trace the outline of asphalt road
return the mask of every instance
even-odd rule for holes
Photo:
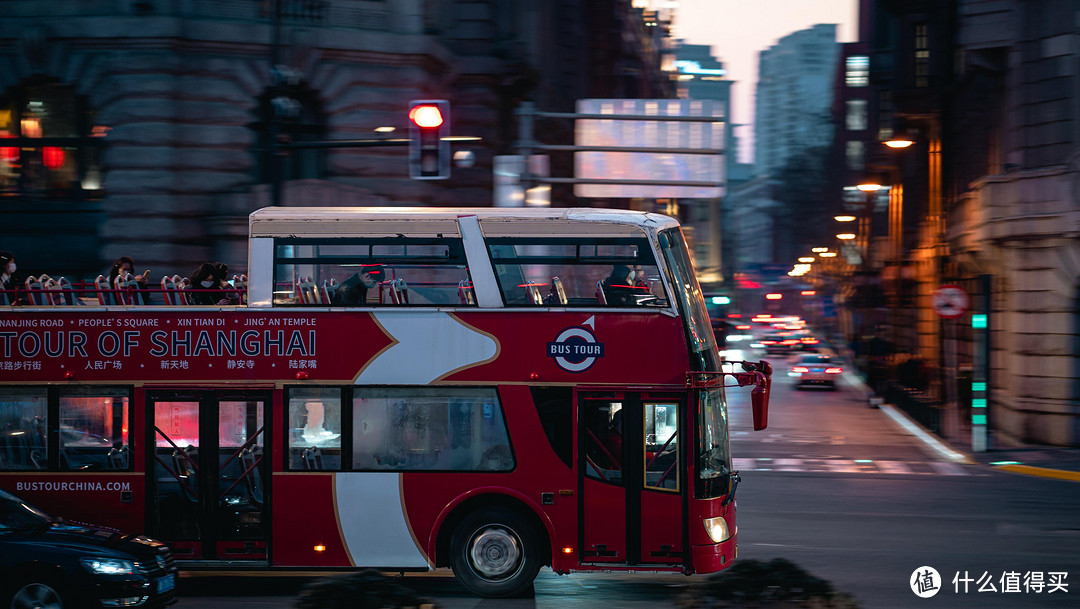
[[[787,559],[857,600],[866,609],[922,607],[947,608],[1051,608],[1080,606],[1080,483],[999,472],[984,465],[950,463],[902,430],[879,410],[869,407],[859,387],[844,381],[837,391],[794,389],[783,358],[774,358],[775,372],[768,430],[751,432],[748,392],[729,391],[734,452],[743,480],[738,491],[740,561]],[[444,572],[407,576],[401,581],[446,609],[505,608],[674,607],[687,589],[706,580],[706,576],[634,574],[558,576],[543,570],[530,597],[494,601],[471,597]],[[182,578],[180,609],[222,607],[270,609],[290,607],[307,578],[279,577]],[[937,593],[926,599],[917,596],[909,583],[916,571],[928,565],[941,575]],[[1044,585],[1037,593],[1040,574]]]

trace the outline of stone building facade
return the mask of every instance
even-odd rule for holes
[[[916,144],[901,153],[880,151],[875,164],[890,171],[902,195],[890,203],[899,229],[900,257],[886,286],[908,282],[912,306],[897,313],[895,349],[920,356],[932,369],[929,389],[962,435],[978,413],[984,411],[995,442],[1018,441],[1080,447],[1080,28],[1080,2],[1045,0],[862,1],[861,10],[872,15],[872,80],[878,92],[874,112],[882,139],[895,129],[908,132]],[[972,369],[979,361],[971,313],[987,313],[990,348],[984,410],[972,400]],[[932,295],[941,284],[958,284],[970,294],[974,310],[956,319],[941,319],[933,312]]]
[[[674,87],[661,67],[662,27],[650,27],[645,21],[658,18],[633,7],[629,0],[547,3],[506,0],[164,0],[47,3],[13,0],[0,5],[0,137],[12,145],[0,148],[0,248],[16,252],[22,270],[87,279],[105,271],[116,256],[130,255],[154,273],[188,273],[206,259],[226,261],[232,273],[245,271],[247,214],[274,201],[272,183],[280,179],[282,205],[491,205],[493,156],[513,153],[518,130],[514,110],[526,98],[545,110],[568,111],[579,97],[672,97]],[[454,168],[449,181],[409,180],[405,147],[290,149],[276,166],[268,150],[274,128],[280,142],[368,139],[378,127],[395,127],[399,137],[407,133],[406,109],[411,99],[448,99],[453,134],[479,136],[472,168]]]

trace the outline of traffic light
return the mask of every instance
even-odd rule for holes
[[[417,179],[447,179],[450,174],[450,162],[451,158],[449,142],[442,138],[450,132],[450,114],[449,102],[445,100],[415,100],[410,102],[409,116],[410,122],[410,140],[409,163],[410,177]]]

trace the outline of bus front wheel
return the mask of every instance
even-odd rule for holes
[[[530,587],[541,565],[535,533],[532,526],[517,513],[503,508],[488,508],[469,515],[457,526],[451,538],[451,566],[456,578],[468,589],[479,596],[497,598],[516,596]]]

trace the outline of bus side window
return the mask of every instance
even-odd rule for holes
[[[572,387],[532,387],[532,394],[545,435],[554,452],[567,467],[572,467],[573,437]]]
[[[127,389],[88,389],[61,395],[59,402],[60,429],[59,434],[60,470],[69,471],[128,470],[131,464],[128,454],[130,450],[125,426],[129,421],[129,398]]]
[[[46,469],[48,465],[46,416],[47,416],[47,397],[45,388],[23,387],[0,387],[0,470],[17,470]]]
[[[384,388],[370,387],[356,390],[353,403],[353,470],[430,471],[510,471],[515,465],[501,406],[494,389],[478,388],[444,388],[436,389],[424,387]]]
[[[334,471],[341,469],[341,405],[342,401],[340,388],[308,388],[290,388],[288,405],[289,429],[288,439],[289,469],[294,471],[315,469],[319,470]]]

